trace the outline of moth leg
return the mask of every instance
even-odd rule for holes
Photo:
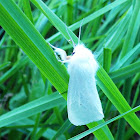
[[[60,62],[64,64],[65,63],[69,63],[71,61],[69,60],[57,60]]]
[[[57,54],[55,53],[54,53],[57,60],[59,61],[59,58]]]
[[[54,46],[49,43],[48,43],[54,50],[55,51],[55,55],[57,59],[57,60],[61,62],[62,61],[66,61],[67,60],[67,56],[66,52],[62,49],[58,48]],[[58,56],[59,55],[60,55],[61,60],[60,61]],[[58,55],[57,55],[57,54],[58,54]]]

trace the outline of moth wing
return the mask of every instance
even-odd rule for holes
[[[97,91],[95,78],[94,75],[90,69],[90,67],[88,70],[88,66],[84,68],[81,68],[77,67],[72,69],[71,72],[69,81],[68,96],[67,103],[68,113],[68,117],[72,124],[76,125],[83,125],[87,124],[91,122],[98,121],[102,119],[103,119],[104,115],[102,109],[101,102]]]

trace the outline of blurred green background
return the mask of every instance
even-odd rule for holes
[[[0,139],[5,140],[39,140],[49,139],[56,140],[76,139],[93,140],[97,139],[101,140],[105,139],[126,140],[138,140],[140,132],[140,105],[140,29],[140,0],[65,0],[0,0],[0,87]],[[66,29],[67,28],[74,42],[78,43],[78,34],[80,25],[82,21],[81,41],[88,49],[92,50],[100,66],[96,76],[98,92],[102,103],[103,110],[105,117],[103,120],[82,126],[75,126],[70,123],[67,116],[67,105],[66,101],[68,86],[69,76],[67,72],[67,65],[64,65],[57,61],[54,52],[48,44],[48,42],[57,47],[64,49],[70,56],[73,49],[72,42],[67,41],[70,39]],[[86,130],[91,129],[90,132]]]

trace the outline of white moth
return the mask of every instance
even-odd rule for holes
[[[83,125],[96,121],[98,121],[104,118],[104,114],[103,113],[100,99],[97,91],[95,78],[96,72],[98,68],[98,65],[91,51],[78,41],[78,45],[75,46],[73,41],[71,37],[70,37],[72,41],[74,46],[73,55],[70,59],[67,60],[66,53],[64,50],[55,47],[50,44],[55,50],[56,53],[59,54],[64,63],[67,62],[68,64],[68,72],[70,76],[69,82],[68,89],[67,103],[68,117],[71,123],[77,126],[79,125]],[[79,31],[79,39],[80,41],[80,36],[81,28]]]

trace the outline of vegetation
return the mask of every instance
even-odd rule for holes
[[[140,94],[140,23],[140,0],[86,0],[88,1],[80,0],[47,0],[0,0],[0,39],[1,37],[0,46],[0,139],[16,140],[29,139],[33,140],[44,139],[59,140],[71,139],[75,140],[84,138],[83,139],[116,140],[121,140],[138,139],[140,132],[140,112],[140,102],[139,98]],[[66,30],[68,30],[72,39],[76,44],[78,41],[78,31],[82,21],[81,41],[87,47],[92,50],[100,66],[96,77],[98,90],[102,104],[105,117],[103,120],[91,123],[84,126],[75,126],[70,123],[67,117],[67,96],[69,76],[65,65],[60,63],[56,58],[53,50],[47,42],[49,42],[55,46],[64,49],[70,56],[72,51],[72,43]]]

